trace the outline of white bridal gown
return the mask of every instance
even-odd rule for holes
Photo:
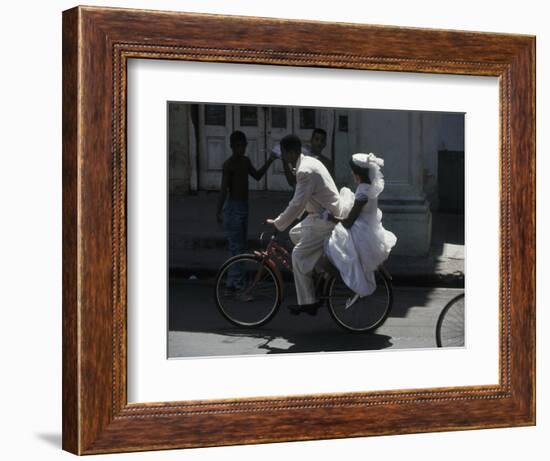
[[[384,184],[381,173],[378,174],[371,185],[364,183],[358,185],[355,195],[347,188],[342,188],[340,194],[341,200],[347,202],[345,208],[351,209],[354,199],[368,199],[360,214],[351,227],[347,229],[340,223],[335,226],[330,237],[327,241],[325,250],[329,258],[339,271],[343,280],[350,289],[360,296],[366,296],[372,294],[376,287],[374,272],[388,257],[397,240],[395,235],[382,226],[382,212],[378,208],[378,196],[383,189]]]

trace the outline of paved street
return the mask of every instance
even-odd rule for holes
[[[173,277],[170,281],[169,340],[168,349],[170,358],[183,357],[216,356],[302,352],[372,350],[435,347],[435,326],[438,315],[448,301],[464,290],[451,288],[429,288],[394,286],[394,306],[387,321],[374,333],[356,334],[347,332],[336,325],[325,307],[314,317],[304,314],[295,317],[289,314],[286,306],[295,302],[293,287],[287,284],[287,293],[280,310],[268,324],[258,328],[239,328],[232,325],[218,312],[213,295],[213,282],[209,280],[187,280]]]

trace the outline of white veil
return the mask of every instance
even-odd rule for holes
[[[383,191],[385,183],[384,182],[384,178],[381,169],[384,165],[384,160],[373,153],[357,153],[352,156],[352,162],[362,168],[368,168],[369,172],[369,178],[371,182],[370,186],[368,189],[367,195],[372,198],[376,197]]]

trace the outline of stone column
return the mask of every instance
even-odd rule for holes
[[[385,178],[385,189],[379,199],[379,206],[384,214],[383,221],[384,226],[396,234],[398,241],[393,253],[414,256],[427,254],[430,248],[431,236],[431,213],[423,191],[424,161],[423,157],[424,135],[422,127],[423,117],[422,112],[365,110],[357,113],[358,123],[357,123],[355,152],[373,152],[385,160],[383,171]]]

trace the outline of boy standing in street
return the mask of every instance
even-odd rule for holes
[[[240,131],[234,131],[230,137],[230,146],[233,154],[223,164],[221,191],[217,206],[216,218],[219,224],[223,226],[228,242],[229,250],[232,256],[243,253],[246,249],[248,226],[248,179],[249,175],[259,182],[275,159],[274,155],[270,156],[264,165],[257,171],[245,154],[247,145],[246,135]],[[236,268],[227,277],[226,288],[230,290],[237,290],[243,288],[244,281],[240,269]]]

